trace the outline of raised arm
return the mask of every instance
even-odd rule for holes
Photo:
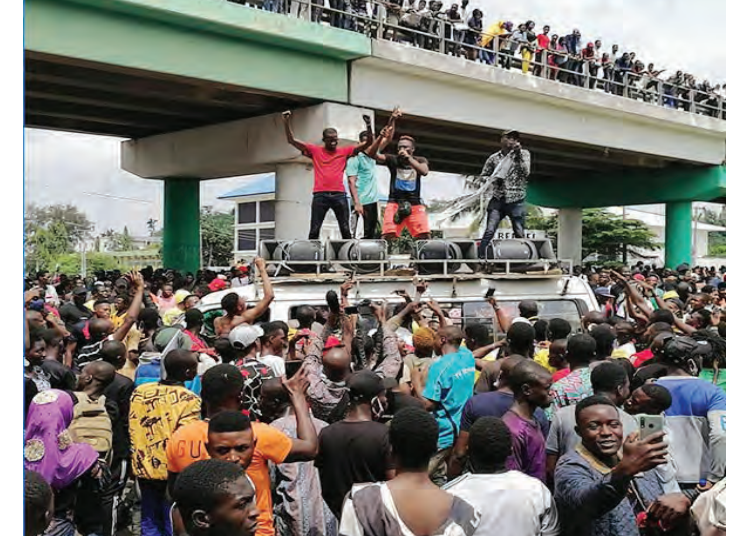
[[[487,299],[488,303],[492,306],[499,328],[503,333],[507,333],[507,332],[511,325],[513,319],[505,310],[501,309],[496,299],[492,296]]]
[[[385,155],[380,154],[380,150],[382,150],[385,140],[389,139],[393,136],[391,127],[385,126],[370,146],[365,150],[365,154],[376,161],[378,163],[384,163],[386,159]]]
[[[622,283],[625,287],[626,296],[629,296],[632,304],[638,307],[642,312],[648,316],[653,312],[647,301],[629,281],[625,277],[613,270],[612,269],[611,274],[613,278]]]
[[[283,377],[281,380],[283,385],[289,393],[297,424],[297,439],[293,439],[291,450],[285,459],[284,463],[314,460],[318,451],[318,437],[310,415],[306,399],[306,392],[310,384],[306,372],[307,365],[305,363],[300,370],[290,379]]]
[[[123,341],[131,328],[137,321],[141,309],[145,284],[142,276],[138,271],[133,271],[128,276],[135,288],[135,294],[123,322],[112,335],[113,340]]]
[[[440,327],[443,328],[449,326],[453,324],[451,320],[446,317],[439,305],[435,300],[431,300],[426,302],[426,306],[438,317]]]
[[[238,319],[238,324],[243,322],[250,323],[254,322],[265,313],[274,299],[274,293],[271,281],[267,272],[265,260],[258,256],[254,261],[254,265],[262,280],[263,288],[263,297],[253,308],[245,310],[240,317],[234,318],[233,325]]]
[[[291,111],[285,111],[282,115],[286,137],[288,143],[296,148],[303,153],[306,154],[306,147],[304,143],[296,139],[294,136],[290,122],[291,115]]]
[[[361,142],[354,148],[353,155],[357,155],[358,153],[363,152],[372,145],[374,136],[372,128],[372,123],[370,115],[363,115],[363,119],[366,126],[367,135],[365,140]]]
[[[382,344],[384,357],[383,361],[373,371],[385,378],[390,377],[395,379],[398,375],[402,366],[402,357],[399,351],[396,334],[386,325],[386,309],[384,304],[375,304],[373,302],[371,306],[383,332],[383,340]]]

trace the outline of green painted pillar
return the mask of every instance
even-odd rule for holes
[[[678,201],[666,203],[665,250],[665,263],[666,267],[674,269],[681,263],[691,263],[692,234],[692,202],[686,201]]]
[[[165,268],[170,268],[185,272],[189,271],[196,272],[200,267],[200,181],[195,179],[166,178],[164,182],[164,215],[163,238],[163,264]]]

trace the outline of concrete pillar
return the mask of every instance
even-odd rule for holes
[[[682,263],[691,263],[692,231],[692,202],[686,201],[679,201],[666,203],[665,242],[665,266],[673,269]]]
[[[276,223],[275,236],[277,240],[303,239],[308,237],[310,225],[312,193],[313,187],[313,168],[311,164],[297,163],[285,163],[276,165],[275,186],[275,219]]]
[[[165,268],[170,268],[185,272],[190,271],[195,273],[201,266],[200,251],[200,181],[196,179],[166,178],[164,182],[164,215],[163,238],[163,264]]]
[[[571,259],[574,265],[579,265],[582,260],[582,209],[578,208],[561,208],[558,212],[558,250],[557,254],[559,259]]]

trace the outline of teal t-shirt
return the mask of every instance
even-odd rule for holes
[[[465,348],[461,348],[457,353],[448,354],[433,362],[428,370],[427,379],[423,394],[424,397],[440,404],[434,412],[439,428],[438,450],[441,450],[452,446],[458,433],[463,409],[469,399],[473,394],[475,370],[475,360],[471,352]]]
[[[379,198],[378,182],[376,176],[376,161],[365,154],[361,153],[354,157],[348,159],[345,173],[346,177],[354,176],[358,177],[356,184],[361,205],[377,203]]]

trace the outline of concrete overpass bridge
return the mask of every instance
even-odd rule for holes
[[[164,265],[193,270],[199,265],[199,181],[270,171],[277,173],[276,232],[278,239],[305,237],[306,227],[298,225],[300,214],[309,214],[313,173],[307,161],[285,142],[278,112],[294,109],[294,129],[298,138],[318,142],[325,126],[336,126],[343,141],[353,142],[362,128],[361,113],[373,114],[380,128],[395,105],[406,113],[397,130],[415,136],[419,153],[428,158],[434,171],[465,174],[478,173],[488,155],[496,150],[501,130],[520,129],[533,157],[529,201],[560,210],[559,255],[580,260],[581,208],[630,204],[667,203],[667,265],[689,261],[692,201],[725,202],[725,120],[667,108],[502,69],[222,1],[188,0],[26,0],[26,126],[124,137],[121,167],[139,176],[164,181]]]

